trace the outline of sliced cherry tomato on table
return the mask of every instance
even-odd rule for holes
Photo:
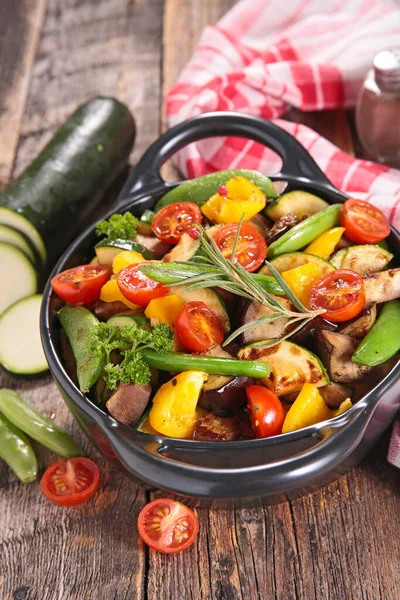
[[[267,246],[265,241],[256,228],[246,222],[241,225],[239,237],[234,256],[234,258],[245,269],[249,272],[254,272],[260,267],[266,258],[267,252]],[[218,229],[213,237],[215,242],[225,258],[230,259],[232,254],[233,249],[238,229],[238,223],[233,223],[224,226]]]
[[[207,350],[213,346],[221,344],[224,339],[224,334],[221,322],[217,315],[203,302],[199,301],[194,301],[186,304],[181,308],[175,323],[176,332],[183,345],[188,349],[195,352],[199,352]]]
[[[309,302],[311,309],[324,309],[327,311],[323,314],[323,318],[335,322],[342,322],[353,318],[359,314],[365,303],[365,293],[361,276],[353,270],[340,269],[329,273],[316,282],[311,289]]]
[[[388,220],[382,212],[376,207],[368,202],[352,198],[345,202],[340,214],[340,223],[346,230],[345,236],[352,241],[361,244],[373,244],[383,240],[390,234],[390,225]]]
[[[51,279],[51,284],[54,291],[61,299],[70,304],[87,304],[96,300],[100,295],[101,289],[105,283],[109,280],[111,272],[107,266],[103,265],[88,264],[71,268],[60,273]]]
[[[191,202],[181,202],[168,205],[162,209],[156,214],[152,223],[152,231],[157,237],[166,243],[176,245],[179,241],[182,235],[196,222],[201,224],[202,216],[200,208],[195,204]]]
[[[168,294],[168,288],[164,287],[161,283],[154,281],[141,272],[139,268],[140,264],[135,265],[131,265],[121,270],[117,276],[117,282],[120,290],[124,297],[131,302],[140,306],[147,306],[151,300],[164,296]]]
[[[191,509],[184,505],[174,500],[167,498],[159,498],[147,504],[140,513],[138,519],[138,525],[139,535],[146,544],[155,550],[168,554],[172,554],[180,552],[191,546],[195,540],[198,533],[198,519]]]
[[[75,457],[70,459],[56,462],[49,466],[42,477],[40,486],[43,493],[52,503],[62,506],[76,506],[86,501],[95,493],[99,486],[100,480],[100,472],[96,464],[90,459],[83,457]]]
[[[277,395],[265,387],[255,385],[246,387],[246,392],[252,427],[258,438],[263,438],[281,434],[285,415],[282,404]]]

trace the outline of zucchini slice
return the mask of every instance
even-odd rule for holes
[[[301,190],[295,190],[286,193],[268,204],[264,210],[266,215],[275,222],[276,221],[283,216],[289,213],[295,214],[299,219],[310,216],[325,209],[329,206],[327,202],[312,194]]]
[[[289,321],[288,317],[283,316],[277,320],[258,325],[245,331],[242,335],[243,343],[247,344],[268,339],[277,339],[282,337],[287,333],[286,328]],[[243,312],[242,322],[245,324],[252,322],[264,316],[268,315],[272,312],[270,308],[258,302],[254,301],[249,303]],[[280,304],[289,310],[294,310],[293,306],[289,300],[285,298],[280,298],[276,297]]]
[[[371,303],[380,303],[392,300],[400,297],[400,268],[391,269],[377,273],[371,273],[363,276],[363,280],[366,298],[365,304],[368,305]]]
[[[369,244],[364,245],[360,245],[342,249],[333,256],[330,262],[337,268],[344,269],[350,269],[362,275],[372,273],[383,270],[389,263],[393,257],[393,254],[377,245]]]
[[[245,360],[254,360],[268,363],[271,367],[271,372],[269,376],[261,381],[278,396],[283,396],[290,393],[300,391],[304,383],[313,383],[318,387],[327,386],[330,382],[328,375],[322,363],[317,356],[308,350],[289,341],[282,341],[271,347],[267,348],[263,348],[257,347],[257,343],[251,345],[244,348],[239,351],[238,358]]]
[[[11,245],[16,247],[22,251],[31,261],[34,265],[36,261],[35,255],[29,242],[27,237],[19,231],[7,225],[0,224],[0,241]]]
[[[19,375],[37,375],[48,371],[48,366],[41,344],[39,323],[42,295],[33,295],[22,299],[10,306],[0,317],[0,363],[8,372]]]
[[[284,254],[271,261],[271,263],[280,273],[306,264],[313,263],[319,266],[323,275],[324,275],[335,270],[334,266],[325,260],[315,255],[302,252],[294,252],[292,253]],[[260,274],[271,275],[271,274],[267,266],[263,266],[259,272]]]
[[[19,249],[13,246],[0,241],[0,279],[2,286],[0,297],[0,314],[10,306],[22,298],[35,294],[37,290],[37,275],[34,267],[28,257]]]
[[[185,290],[186,286],[182,285],[183,286],[175,286],[171,288],[173,292],[181,297],[185,304],[194,301],[203,301],[208,307],[211,310],[219,317],[224,331],[226,333],[230,331],[230,321],[224,302],[218,293],[209,288],[186,292]]]
[[[107,325],[112,326],[116,326],[121,328],[132,323],[136,323],[139,327],[149,322],[147,318],[143,313],[137,312],[138,313],[130,312],[124,312],[115,315],[111,317],[107,320]]]
[[[189,261],[198,251],[200,247],[200,239],[193,239],[189,234],[185,232],[181,237],[178,244],[169,252],[163,257],[163,262]]]
[[[22,215],[6,207],[0,206],[0,224],[8,226],[13,228],[25,235],[31,242],[36,249],[44,265],[45,261],[46,263],[47,255],[46,248],[42,237],[35,227]]]
[[[95,246],[96,255],[99,263],[111,267],[114,257],[124,250],[135,251],[143,255],[144,259],[151,260],[154,258],[153,254],[142,245],[130,240],[123,240],[119,239],[111,240],[104,239]]]

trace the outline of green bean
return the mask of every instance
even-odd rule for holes
[[[11,423],[33,439],[57,454],[64,457],[78,456],[82,456],[82,450],[65,431],[60,428],[51,420],[47,418],[28,405],[14,390],[4,388],[0,390],[0,411]]]
[[[29,483],[35,480],[38,474],[38,466],[36,457],[28,438],[3,415],[0,412],[0,458],[4,460],[20,480],[24,483]]]
[[[143,349],[142,352],[143,357],[150,367],[168,371],[178,372],[190,370],[198,370],[210,374],[240,376],[258,378],[264,378],[269,376],[271,369],[270,365],[263,362],[232,359],[191,355],[179,353],[158,353],[152,350]]]

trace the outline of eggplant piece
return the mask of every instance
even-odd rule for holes
[[[106,406],[110,414],[120,423],[130,426],[135,425],[139,420],[148,405],[152,389],[149,384],[140,386],[132,383],[129,384],[121,384],[106,403]]]
[[[274,242],[285,233],[293,227],[300,222],[300,221],[296,215],[292,213],[288,213],[277,220],[267,234],[266,239],[267,244],[270,244]]]
[[[277,196],[278,196],[282,195],[287,188],[288,186],[288,182],[283,180],[279,181],[273,181],[273,186],[276,192]]]
[[[238,413],[245,403],[247,399],[246,394],[246,386],[251,385],[255,382],[250,378],[244,377],[233,377],[230,381],[212,389],[203,389],[198,404],[205,409],[210,411],[217,416],[222,417],[226,417]],[[227,379],[221,376],[219,379]]]
[[[366,298],[365,305],[368,306],[373,303],[380,303],[395,299],[400,297],[400,268],[396,268],[369,274],[363,276],[363,280]]]
[[[137,234],[134,240],[136,244],[137,243],[142,245],[148,250],[153,253],[155,259],[160,259],[171,249],[171,245],[165,243],[155,236],[146,236],[139,234]]]
[[[334,382],[343,383],[351,383],[359,380],[369,373],[373,372],[374,367],[367,367],[358,365],[351,360],[356,348],[360,344],[358,340],[349,336],[338,333],[325,330],[318,330],[316,336],[316,341],[318,349],[318,353],[327,370],[330,377]]]
[[[99,320],[106,321],[117,314],[125,312],[130,309],[124,303],[119,301],[109,302],[105,302],[99,299],[94,302],[93,307],[93,311],[95,315]]]
[[[306,343],[310,336],[315,330],[320,329],[325,329],[330,331],[334,331],[337,329],[337,325],[327,320],[320,316],[316,316],[313,320],[308,322],[289,339],[297,344],[302,345]]]
[[[250,419],[244,414],[231,418],[223,418],[216,416],[212,413],[209,414],[197,420],[193,432],[192,436],[194,440],[203,441],[232,441],[240,439],[255,439],[255,434],[251,427]]]
[[[255,227],[260,234],[264,239],[267,237],[272,226],[272,222],[265,216],[258,212],[255,216],[248,220],[248,223]]]
[[[338,332],[344,335],[348,335],[354,338],[359,339],[363,339],[367,334],[370,330],[374,324],[376,320],[377,314],[376,304],[374,304],[369,308],[365,309],[362,313],[355,318],[349,322],[345,323],[338,327]]]
[[[344,384],[332,382],[326,386],[319,388],[319,392],[327,405],[331,409],[338,409],[342,402],[348,398],[351,399],[354,393],[354,388]]]
[[[286,317],[282,317],[282,318],[256,326],[244,332],[242,336],[243,343],[247,345],[254,342],[271,339],[277,339],[281,337],[287,332],[285,328],[290,319]],[[270,308],[255,301],[249,303],[244,311],[242,321],[242,325],[252,322],[264,316],[268,315],[272,312]],[[289,310],[295,310],[290,301],[285,298],[277,297],[276,298],[280,304]]]

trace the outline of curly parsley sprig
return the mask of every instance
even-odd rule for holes
[[[98,323],[92,337],[92,352],[103,359],[105,363],[105,380],[107,388],[113,390],[120,384],[134,383],[138,385],[144,385],[150,382],[151,375],[150,368],[142,354],[143,349],[150,349],[160,353],[173,351],[173,330],[165,323],[156,324],[152,327],[140,327],[134,323],[122,327],[110,326],[105,323]],[[119,364],[111,355],[116,349],[123,358]]]
[[[125,240],[129,239],[133,239],[136,237],[139,220],[128,211],[123,214],[114,214],[107,220],[103,220],[98,223],[96,227],[96,232],[97,236],[105,236],[110,240],[121,239]]]

